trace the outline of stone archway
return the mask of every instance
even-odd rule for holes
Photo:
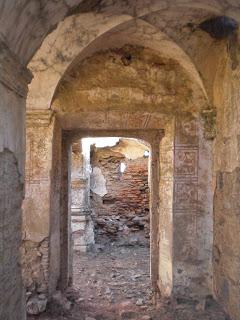
[[[1,215],[2,225],[9,225],[7,218],[10,214],[14,219],[16,212],[16,238],[7,239],[2,231],[3,246],[1,248],[1,256],[3,256],[3,266],[1,270],[3,296],[5,305],[10,306],[0,311],[6,319],[25,318],[22,314],[22,289],[19,262],[20,230],[19,226],[21,218],[20,207],[21,199],[16,206],[11,202],[16,195],[23,198],[23,190],[24,172],[23,168],[24,156],[24,132],[25,100],[28,82],[30,82],[30,76],[25,67],[47,34],[67,15],[75,14],[77,10],[90,11],[96,9],[91,2],[81,5],[81,1],[74,1],[48,2],[45,6],[41,7],[38,2],[34,2],[13,6],[4,2],[1,5],[1,15],[0,19],[1,33],[1,68],[1,115],[1,152],[3,156],[1,161],[2,175],[7,182],[17,170],[19,178],[18,187],[12,185],[7,193],[4,188],[1,192],[2,205]],[[210,88],[206,91],[211,95],[216,70],[222,66],[220,56],[229,62],[226,73],[230,84],[238,71],[231,70],[231,61],[228,61],[228,53],[225,49],[227,41],[223,40],[212,44],[213,51],[209,49],[208,54],[202,55],[200,48],[203,38],[200,37],[193,45],[199,55],[195,61],[197,65],[201,59],[202,68],[198,68],[204,76],[204,82]],[[232,281],[232,276],[228,272],[224,253],[226,248],[221,250],[222,260],[216,287],[217,298],[224,301],[225,308],[237,319],[239,314],[235,302],[239,294],[237,287]],[[207,1],[188,1],[183,4],[187,11],[193,7],[205,9],[208,15],[228,15],[239,21],[239,5],[237,0],[224,4],[217,1],[212,5]],[[153,1],[150,5],[142,1],[132,3],[128,3],[127,7],[121,7],[117,2],[113,7],[109,6],[102,8],[105,13],[112,9],[117,14],[137,12],[141,15],[153,12],[161,14],[161,10],[167,11],[172,6]],[[213,101],[219,109],[217,121],[218,128],[221,128],[226,119],[222,115],[234,115],[238,105],[233,102],[233,107],[221,109],[221,104],[228,106],[233,96],[237,97],[238,82],[236,78],[236,86],[234,90],[223,90],[224,94],[220,94],[222,103],[218,101],[215,96]],[[232,249],[233,245],[227,231],[223,229],[215,239],[216,247],[222,247],[222,233],[229,245],[227,249]],[[230,167],[220,165],[220,172],[233,172],[237,166],[237,162],[233,162]],[[216,143],[221,145],[225,138],[229,139],[233,132],[226,129],[223,140],[219,135]],[[9,260],[8,249],[8,243],[10,243],[13,254],[16,258],[13,263]],[[238,159],[238,148],[227,142],[228,150],[234,151]],[[224,159],[225,155],[220,147],[217,153],[217,159]],[[234,225],[238,225],[237,215],[231,205],[233,215]],[[176,8],[183,6],[182,1],[177,1],[171,5]],[[216,67],[205,73],[201,71],[216,63]],[[238,264],[238,251],[233,260],[234,268]],[[175,40],[181,42],[181,37],[176,32]],[[13,155],[7,161],[5,156],[9,152]],[[8,272],[8,264],[12,264],[12,271]],[[237,128],[233,135],[237,142]],[[238,280],[238,274],[234,271],[234,279]],[[217,249],[215,254],[217,261],[219,253]],[[19,309],[18,315],[12,309]],[[220,217],[217,209],[215,217]],[[176,29],[173,23],[169,22],[168,27],[172,25]],[[189,20],[196,18],[190,15]],[[11,194],[11,189],[17,191]],[[15,294],[11,295],[13,287]],[[6,167],[6,163],[13,165]],[[9,214],[5,214],[9,208]],[[233,128],[237,127],[234,122]],[[10,194],[12,199],[8,200]],[[17,280],[13,283],[15,276]],[[227,192],[226,197],[230,197]],[[224,290],[227,286],[228,290]],[[227,291],[227,299],[225,294]]]
[[[195,88],[185,74],[182,68],[170,59],[162,57],[148,48],[125,46],[122,48],[103,51],[86,59],[68,75],[64,78],[56,93],[52,108],[56,114],[54,121],[66,132],[74,134],[80,130],[91,135],[102,131],[123,136],[129,135],[130,130],[144,130],[145,134],[149,134],[154,130],[165,130],[166,134],[159,151],[159,143],[152,142],[154,161],[156,167],[161,168],[162,172],[153,175],[162,179],[153,179],[154,185],[151,190],[163,190],[158,201],[159,191],[153,193],[156,198],[153,202],[153,212],[157,211],[156,218],[152,225],[152,277],[155,291],[160,290],[163,295],[169,296],[173,293],[180,296],[185,296],[189,292],[200,299],[209,293],[210,287],[211,234],[212,230],[211,217],[211,206],[201,198],[201,189],[211,197],[211,191],[204,183],[200,188],[199,181],[199,172],[204,173],[209,178],[211,172],[199,167],[200,162],[209,161],[209,147],[200,159],[199,151],[203,146],[204,135],[200,115],[196,116],[197,108],[192,110],[192,105],[194,98],[188,99],[188,89],[195,93]],[[68,281],[68,269],[69,263],[66,259],[69,247],[67,246],[60,263],[60,253],[59,248],[57,260],[50,252],[50,264],[49,275],[55,285],[50,287],[54,290],[61,272],[64,276],[62,287],[66,288]],[[62,168],[58,170],[66,178],[68,174],[67,166],[66,146],[62,144],[60,149],[65,148],[64,155],[58,151],[61,160],[56,160],[59,165],[65,159]],[[68,210],[67,184],[57,209],[65,211],[65,217]],[[54,234],[59,244],[67,243],[68,236],[66,232],[69,220],[65,221],[63,226],[65,240],[61,242],[56,228]],[[202,290],[198,290],[198,280],[200,272],[204,273],[202,283]],[[39,111],[31,111],[29,117],[39,117]],[[30,221],[35,214],[26,210],[26,215]],[[124,59],[129,53],[133,60],[126,64]],[[26,202],[36,197],[33,191],[27,197]],[[136,79],[136,74],[141,71],[146,76]],[[178,237],[182,238],[182,246],[175,251],[179,241]],[[200,264],[196,257],[200,254],[204,257]],[[45,133],[42,127],[40,136],[46,140]],[[111,77],[116,67],[118,78]],[[198,107],[201,109],[204,98],[200,98]],[[201,237],[201,228],[206,228],[207,232]],[[61,139],[65,140],[59,130],[58,144]],[[127,77],[130,89],[126,87],[125,77]],[[49,194],[50,183],[44,191]],[[178,107],[176,110],[176,99],[179,94]],[[204,240],[207,241],[205,248],[201,247]],[[178,77],[172,76],[178,69]],[[48,232],[45,237],[54,238]],[[59,262],[63,268],[60,273]],[[175,88],[174,94],[170,88]],[[164,153],[160,154],[162,146]],[[107,68],[112,72],[106,73]],[[181,81],[186,84],[183,88]],[[59,226],[60,221],[54,225]],[[157,82],[162,78],[162,83]],[[52,185],[57,185],[53,180]],[[54,160],[50,153],[50,159]],[[200,224],[200,230],[196,224]],[[35,128],[34,132],[38,134]]]

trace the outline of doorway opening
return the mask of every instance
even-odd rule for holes
[[[150,224],[149,159],[150,151],[148,145],[141,141],[133,138],[103,137],[99,138],[84,138],[72,144],[71,195],[71,215],[73,262],[73,287],[79,299],[82,310],[89,312],[90,316],[95,316],[98,312],[103,316],[109,317],[126,312],[138,312],[145,306],[151,306],[153,292],[151,288],[150,271]]]

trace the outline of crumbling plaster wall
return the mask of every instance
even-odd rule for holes
[[[214,144],[214,169],[216,180],[215,184],[214,205],[214,252],[213,257],[214,279],[214,291],[217,298],[234,320],[240,320],[240,307],[239,303],[240,293],[240,276],[239,272],[240,266],[240,248],[239,244],[240,238],[239,201],[240,186],[239,181],[239,166],[240,168],[239,157],[240,152],[239,145],[239,111],[239,87],[240,81],[239,74],[240,70],[239,65],[234,71],[232,61],[226,49],[222,59],[215,82],[215,102],[217,109],[217,135]]]
[[[148,157],[144,157],[144,151],[148,150],[148,147],[134,140],[120,139],[116,146],[112,147],[98,148],[93,146],[91,150],[91,164],[92,168],[91,183],[91,206],[94,214],[94,218],[96,227],[97,241],[101,243],[105,241],[113,240],[128,244],[132,243],[148,245],[149,231],[149,198],[148,175]],[[122,162],[126,167],[124,172],[119,171]]]
[[[24,291],[22,283],[20,257],[21,234],[22,216],[21,206],[23,197],[23,182],[20,175],[18,165],[18,160],[13,152],[6,148],[0,153],[0,178],[1,180],[0,195],[0,274],[1,287],[0,288],[0,319],[12,319],[16,320],[25,319],[24,308],[25,302]],[[0,91],[2,89],[0,84]],[[6,306],[10,306],[7,309]]]
[[[24,166],[25,150],[24,133],[25,101],[27,93],[27,86],[31,79],[30,73],[20,64],[18,59],[7,47],[0,38],[0,125],[0,223],[0,319],[12,320],[21,320],[25,319],[25,300],[21,272],[21,259],[20,255],[21,237],[22,215],[21,207],[24,194]]]

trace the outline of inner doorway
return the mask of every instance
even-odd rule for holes
[[[114,317],[118,314],[122,316],[126,313],[137,313],[143,308],[152,307],[152,293],[150,277],[150,241],[149,188],[149,160],[150,150],[148,145],[136,139],[112,137],[107,138],[84,138],[72,145],[71,195],[73,263],[73,287],[76,292],[82,308],[89,316]]]

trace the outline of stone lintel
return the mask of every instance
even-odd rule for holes
[[[28,91],[28,85],[31,81],[33,76],[31,72],[24,66],[20,62],[18,58],[8,47],[2,36],[0,36],[0,83],[1,83],[10,90],[13,91],[20,96],[26,98]]]
[[[150,144],[151,145],[159,144],[161,139],[164,137],[164,129],[127,129],[103,130],[94,130],[90,128],[88,130],[84,130],[80,129],[68,131],[64,129],[64,136],[68,139],[70,143],[73,143],[78,140],[87,137],[104,137],[109,136],[114,137],[133,138],[142,140]]]
[[[51,110],[46,110],[30,109],[32,110],[27,110],[26,117],[26,125],[29,127],[48,127],[50,124],[54,115],[54,112]]]

